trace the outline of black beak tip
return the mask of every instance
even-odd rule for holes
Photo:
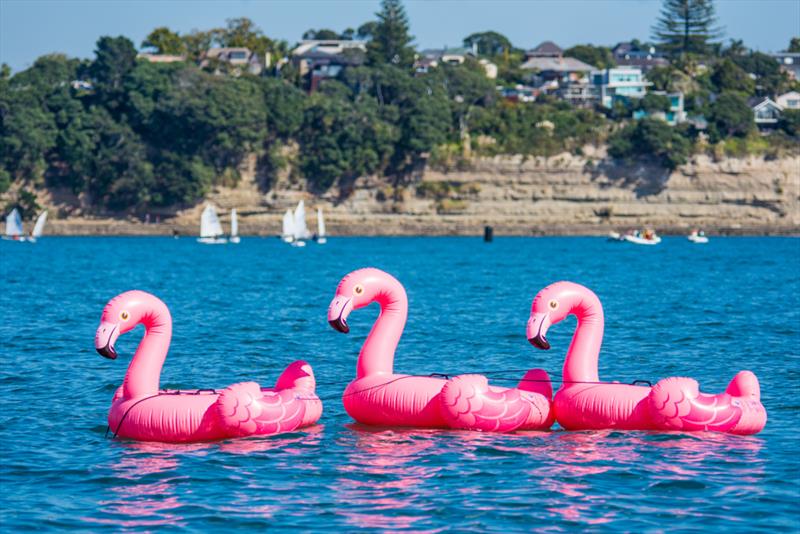
[[[341,318],[339,318],[334,320],[330,320],[329,323],[336,331],[347,334],[349,331],[349,327],[345,321]]]
[[[110,346],[104,346],[106,347],[96,348],[97,352],[102,356],[109,359],[114,360],[117,358],[117,354],[114,348]]]
[[[532,345],[540,349],[544,350],[548,350],[552,347],[545,337],[540,335],[538,335],[533,338],[530,338],[529,341]]]

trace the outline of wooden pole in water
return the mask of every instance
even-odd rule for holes
[[[493,227],[488,225],[484,227],[484,242],[488,243],[493,241]]]

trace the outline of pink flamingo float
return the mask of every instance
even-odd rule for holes
[[[395,374],[393,368],[395,351],[406,322],[408,307],[406,292],[398,280],[383,271],[373,268],[365,268],[350,273],[341,280],[328,311],[328,320],[333,328],[344,333],[350,332],[346,320],[352,311],[376,302],[380,305],[381,311],[359,354],[356,377],[345,390],[343,400],[346,411],[356,421],[371,425],[462,429],[505,432],[521,429],[548,429],[554,420],[551,408],[552,387],[545,371],[531,369],[517,388],[492,387],[484,375],[461,375],[448,379],[426,376]]]
[[[701,393],[697,381],[691,378],[673,377],[663,379],[652,387],[600,382],[598,374],[598,360],[604,329],[604,319],[602,306],[597,296],[587,288],[571,282],[557,282],[541,290],[534,299],[527,327],[527,337],[534,346],[546,350],[551,347],[545,336],[550,327],[571,315],[577,316],[577,326],[563,366],[563,384],[554,397],[555,416],[560,425],[569,430],[604,429],[699,431],[713,431],[737,434],[755,434],[764,428],[767,418],[766,411],[761,403],[759,382],[751,371],[740,371],[729,384],[724,393],[713,395]]]
[[[321,417],[322,405],[315,393],[315,380],[311,368],[306,362],[296,361],[288,366],[278,379],[274,388],[263,388],[254,382],[236,383],[220,391],[211,389],[169,391],[159,390],[160,373],[171,341],[172,321],[168,308],[159,298],[142,291],[127,291],[110,300],[104,309],[95,339],[96,352],[110,359],[116,359],[115,342],[119,336],[130,331],[140,324],[144,325],[145,333],[132,359],[123,383],[115,393],[108,418],[109,426],[116,436],[137,440],[180,443],[286,432],[314,424]]]

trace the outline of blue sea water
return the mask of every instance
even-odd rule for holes
[[[294,249],[274,239],[244,238],[240,245],[204,246],[191,239],[141,238],[45,238],[35,245],[0,241],[0,527],[4,530],[187,530],[201,532],[223,529],[477,531],[665,531],[796,531],[800,529],[800,400],[800,240],[785,238],[715,238],[705,246],[669,237],[657,248],[610,243],[600,238],[501,238],[488,245],[474,238],[334,238],[326,245]],[[409,320],[394,363],[399,373],[493,372],[497,384],[512,385],[525,368],[544,367],[557,379],[575,322],[572,318],[550,330],[551,351],[535,350],[524,338],[530,303],[539,288],[565,278],[591,287],[603,301],[607,328],[600,363],[601,378],[626,382],[677,375],[695,376],[706,392],[720,392],[739,369],[751,369],[758,375],[770,421],[757,436],[635,432],[537,432],[500,435],[463,432],[373,428],[355,425],[343,410],[340,395],[355,373],[356,355],[377,314],[376,306],[351,314],[349,336],[334,332],[326,322],[326,309],[341,276],[362,266],[378,266],[400,278],[410,298]],[[250,378],[269,385],[288,362],[302,357],[314,366],[325,411],[318,427],[273,437],[176,446],[104,438],[111,397],[141,336],[141,328],[119,339],[119,359],[111,362],[94,353],[93,339],[102,308],[111,297],[133,287],[149,291],[166,301],[174,320],[173,343],[162,374],[163,388],[220,387]]]

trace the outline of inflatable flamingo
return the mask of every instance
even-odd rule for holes
[[[172,320],[166,305],[155,296],[141,291],[128,291],[112,299],[104,308],[95,339],[96,351],[107,358],[116,359],[114,344],[119,336],[128,332],[140,324],[144,325],[145,333],[130,364],[122,386],[114,394],[108,420],[110,429],[118,436],[143,441],[178,442],[202,441],[253,435],[265,435],[289,431],[315,423],[321,415],[322,405],[315,393],[315,378],[307,362],[297,361],[289,365],[279,378],[274,388],[262,388],[255,382],[238,383],[221,390],[197,390],[165,391],[159,389],[160,373],[168,351],[172,329]]]
[[[760,401],[759,381],[751,371],[741,371],[732,380],[724,393],[713,395],[700,393],[697,381],[690,378],[674,377],[663,379],[652,387],[600,382],[598,375],[598,359],[603,335],[604,321],[602,306],[597,296],[587,288],[571,282],[557,282],[540,291],[533,301],[530,319],[527,324],[527,335],[530,342],[540,349],[549,349],[550,345],[545,337],[549,328],[571,314],[577,316],[577,326],[563,366],[563,385],[555,394],[554,407],[557,421],[568,430],[595,429],[714,431],[736,434],[753,434],[762,430],[766,422],[766,412]]]
[[[399,281],[385,272],[371,267],[351,272],[341,280],[328,311],[328,320],[333,328],[344,333],[349,332],[347,319],[352,310],[377,302],[381,308],[381,312],[363,346],[358,358],[356,379],[349,384],[343,395],[344,406],[348,414],[357,421],[371,425],[449,428],[504,432],[519,429],[547,429],[554,422],[550,401],[552,390],[547,374],[540,370],[531,370],[526,375],[527,380],[515,389],[490,386],[486,377],[478,375],[461,375],[448,380],[436,377],[395,374],[393,368],[394,354],[406,322],[408,305],[406,293]]]

